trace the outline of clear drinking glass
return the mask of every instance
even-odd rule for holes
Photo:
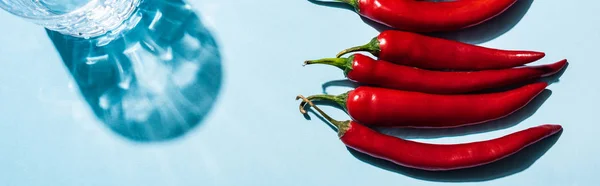
[[[126,23],[137,10],[138,6],[142,0],[0,0],[0,8],[4,9],[11,13],[20,17],[25,18],[50,30],[56,31],[66,35],[85,38],[101,37],[107,35],[116,35],[127,27]]]

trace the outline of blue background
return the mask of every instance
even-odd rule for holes
[[[341,49],[367,42],[378,33],[378,26],[372,27],[348,9],[317,5],[307,1],[262,0],[258,1],[220,0],[195,0],[190,2],[206,26],[212,31],[221,52],[223,79],[218,96],[210,110],[198,125],[174,139],[149,142],[136,141],[112,130],[94,114],[44,29],[0,10],[0,63],[0,185],[58,185],[63,186],[104,185],[287,185],[438,185],[442,184],[499,185],[597,185],[600,164],[596,136],[600,127],[597,123],[600,87],[595,80],[600,67],[596,57],[600,40],[598,6],[596,0],[571,3],[555,0],[535,1],[523,0],[501,16],[481,26],[440,36],[496,48],[538,50],[546,52],[548,56],[535,64],[549,63],[567,58],[571,63],[558,82],[553,83],[545,94],[517,116],[475,127],[439,130],[394,130],[386,132],[418,141],[437,143],[455,143],[490,139],[544,123],[561,123],[565,129],[563,133],[512,158],[482,168],[444,173],[422,172],[391,165],[350,151],[337,139],[336,133],[313,115],[309,121],[298,112],[297,94],[341,93],[349,89],[343,75],[338,68],[323,66],[301,67],[304,60],[332,56]],[[348,119],[346,114],[332,107],[324,108],[337,119]]]

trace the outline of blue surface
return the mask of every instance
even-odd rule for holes
[[[417,130],[396,130],[387,132],[419,141],[437,143],[454,143],[490,139],[544,123],[560,123],[566,128],[560,137],[548,140],[512,158],[482,168],[448,173],[430,173],[401,168],[348,151],[330,128],[312,114],[309,122],[298,111],[295,95],[323,93],[322,85],[326,82],[328,93],[337,94],[348,90],[342,74],[338,69],[325,66],[301,67],[304,60],[332,56],[341,49],[366,42],[379,32],[347,9],[316,5],[307,1],[285,1],[272,0],[250,1],[216,0],[195,0],[190,3],[219,46],[222,75],[210,105],[202,108],[202,117],[179,134],[149,140],[117,130],[99,116],[85,91],[80,87],[81,79],[73,75],[63,59],[66,49],[55,45],[57,38],[50,38],[44,29],[1,11],[0,60],[3,65],[0,69],[0,185],[58,185],[63,186],[104,185],[232,185],[413,185],[462,184],[467,181],[471,185],[596,185],[599,178],[595,174],[600,171],[600,150],[597,146],[597,107],[600,103],[600,88],[594,80],[599,66],[596,57],[600,35],[596,0],[573,3],[555,0],[535,1],[521,1],[504,15],[482,26],[441,36],[497,48],[539,50],[547,53],[547,57],[535,64],[554,62],[567,57],[571,64],[557,83],[553,83],[545,94],[524,110],[509,118],[475,127],[431,131]],[[334,108],[324,108],[336,118],[347,119],[346,114]]]

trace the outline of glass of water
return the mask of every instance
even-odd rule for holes
[[[29,20],[46,28],[60,33],[77,37],[88,38],[98,37],[123,30],[127,26],[123,26],[137,10],[138,6],[142,0],[0,0],[0,8],[4,9],[13,14]]]

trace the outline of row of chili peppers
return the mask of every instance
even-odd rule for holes
[[[404,166],[419,169],[436,171],[460,169],[484,165],[507,157],[534,143],[557,133],[563,129],[561,125],[543,125],[524,130],[491,140],[460,144],[445,145],[421,143],[383,134],[368,128],[374,127],[447,128],[478,124],[505,117],[525,106],[545,89],[548,84],[544,82],[534,82],[540,78],[553,75],[565,68],[568,60],[562,60],[551,64],[535,66],[523,66],[546,56],[541,52],[493,49],[409,32],[424,32],[457,30],[478,24],[494,17],[510,7],[517,0],[461,0],[445,2],[435,2],[411,0],[337,0],[351,5],[362,15],[398,30],[384,31],[365,45],[350,48],[341,52],[334,58],[305,61],[305,65],[320,64],[331,65],[340,68],[349,79],[364,85],[341,95],[315,95],[307,97],[300,95],[296,99],[302,99],[299,110],[306,115],[305,106],[310,105],[337,128],[340,139],[347,146],[360,152]],[[351,117],[353,121],[338,121],[331,118],[318,107],[312,101],[331,101],[340,105]],[[476,93],[485,90],[519,85],[523,86],[504,91],[487,93]],[[346,54],[359,51],[368,52],[380,59],[375,60],[365,55],[355,54],[342,58]]]

